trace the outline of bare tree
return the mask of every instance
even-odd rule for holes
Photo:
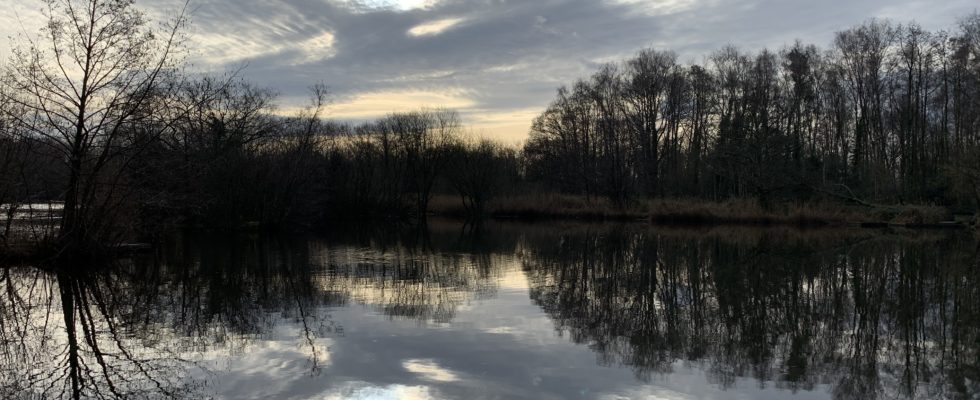
[[[839,59],[856,111],[856,124],[854,128],[854,144],[852,161],[859,182],[872,184],[872,192],[877,192],[877,179],[867,182],[870,166],[885,160],[887,147],[883,123],[885,83],[883,77],[888,48],[892,44],[895,34],[894,28],[886,21],[872,20],[860,26],[838,33],[835,40],[835,46],[840,55]]]
[[[595,74],[559,91],[553,103],[534,121],[523,153],[527,178],[549,184],[553,190],[590,196],[600,193],[619,205],[632,194],[693,196],[716,200],[729,197],[755,197],[764,204],[778,198],[806,201],[818,193],[858,203],[912,201],[964,207],[977,205],[966,172],[980,139],[977,128],[980,124],[980,18],[975,14],[962,19],[958,31],[930,33],[914,24],[896,26],[885,20],[872,20],[837,34],[830,52],[798,42],[778,53],[767,50],[751,54],[729,45],[710,55],[704,64],[681,68],[670,51],[645,50],[622,63],[602,65]]]
[[[484,217],[488,203],[499,194],[508,182],[509,177],[516,175],[516,154],[498,143],[488,139],[481,139],[474,143],[461,143],[453,147],[452,160],[447,171],[448,180],[460,196],[465,210],[471,217]]]
[[[402,165],[405,170],[405,188],[412,195],[417,217],[423,220],[428,211],[428,203],[432,197],[434,184],[449,162],[449,152],[451,145],[458,140],[462,126],[458,114],[451,110],[437,109],[398,114],[393,114],[379,121],[378,125],[383,137],[390,136],[394,138],[399,153],[402,158]]]
[[[28,112],[14,117],[32,136],[43,138],[61,154],[68,171],[68,182],[63,194],[64,208],[58,239],[63,250],[78,250],[81,243],[104,241],[111,233],[112,224],[107,221],[114,203],[119,199],[122,174],[117,173],[134,153],[125,133],[133,123],[146,116],[139,113],[150,98],[157,95],[158,84],[174,65],[181,40],[179,32],[185,21],[182,9],[165,29],[153,29],[144,13],[135,8],[132,0],[47,0],[45,12],[47,22],[41,39],[27,39],[27,43],[16,49],[5,73],[10,88],[7,101],[25,108]]]

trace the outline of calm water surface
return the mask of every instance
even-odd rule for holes
[[[752,230],[731,228],[692,230],[653,228],[645,225],[495,224],[477,228],[438,222],[425,229],[367,229],[312,236],[184,234],[165,241],[154,254],[126,260],[85,273],[49,272],[31,268],[5,269],[0,278],[0,341],[0,398],[143,397],[326,399],[518,398],[535,399],[810,399],[977,398],[980,394],[980,271],[977,242],[972,236],[922,232]]]

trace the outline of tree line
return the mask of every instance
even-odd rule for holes
[[[831,48],[825,49],[798,41],[777,52],[766,49],[752,53],[730,45],[708,55],[701,64],[684,65],[673,51],[645,49],[626,61],[603,65],[594,74],[559,89],[554,101],[534,122],[524,152],[528,178],[544,181],[560,191],[610,199],[621,206],[644,196],[686,196],[717,200],[733,197],[754,197],[764,204],[777,200],[808,200],[820,195],[861,202],[917,202],[962,207],[980,202],[980,151],[980,14],[964,17],[955,30],[930,32],[913,23],[899,25],[876,19],[836,33]]]
[[[710,382],[727,389],[744,383],[737,380],[750,377],[768,386],[795,391],[825,390],[834,398],[964,398],[977,391],[975,373],[959,367],[976,357],[977,346],[966,337],[976,337],[977,320],[976,253],[971,238],[961,242],[924,236],[914,239],[857,233],[847,238],[838,232],[739,231],[661,231],[624,225],[583,232],[562,232],[562,239],[529,244],[522,266],[528,278],[531,300],[550,316],[559,332],[595,351],[600,364],[631,367],[640,379],[652,380],[682,364],[703,368]]]
[[[0,87],[0,199],[9,218],[2,234],[5,241],[16,231],[9,225],[18,209],[33,203],[59,201],[64,206],[46,241],[57,254],[73,254],[91,249],[93,243],[114,243],[171,222],[215,227],[310,225],[331,217],[392,217],[425,216],[435,190],[458,193],[469,211],[478,213],[507,177],[517,176],[518,151],[491,141],[468,138],[457,112],[433,108],[392,114],[364,124],[337,124],[323,118],[330,95],[324,85],[311,86],[310,104],[297,114],[285,116],[276,108],[276,93],[242,80],[238,71],[214,76],[183,72],[185,10],[180,10],[157,28],[131,0],[56,0],[44,2],[47,23],[38,37],[23,36],[4,66]]]
[[[194,74],[183,71],[186,16],[182,9],[158,27],[130,0],[54,0],[45,2],[48,21],[38,37],[21,37],[0,76],[0,205],[7,217],[0,233],[5,244],[17,232],[11,224],[20,207],[39,202],[62,201],[64,209],[44,240],[57,255],[85,252],[95,243],[114,243],[133,236],[157,233],[161,224],[238,228],[244,225],[313,227],[335,218],[426,218],[436,193],[457,197],[467,215],[482,216],[495,198],[510,193],[562,193],[607,200],[622,208],[648,197],[679,196],[716,200],[752,196],[764,204],[829,197],[858,202],[927,202],[956,207],[974,207],[980,199],[980,14],[965,17],[954,32],[926,32],[916,25],[873,21],[838,33],[831,49],[825,51],[798,42],[779,52],[764,50],[752,55],[729,45],[708,57],[702,65],[682,65],[672,51],[644,50],[625,62],[607,64],[590,77],[558,90],[556,100],[534,121],[526,144],[518,149],[469,135],[456,111],[432,108],[391,114],[366,123],[340,123],[327,120],[330,96],[325,84],[312,85],[309,105],[289,116],[277,108],[275,92],[242,80],[239,73]]]

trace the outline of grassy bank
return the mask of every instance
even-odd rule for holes
[[[496,199],[490,204],[486,212],[489,217],[501,219],[570,219],[593,220],[642,220],[660,224],[693,225],[719,225],[723,224],[744,225],[829,226],[865,225],[870,226],[890,225],[917,226],[936,226],[952,217],[951,213],[942,207],[917,205],[857,206],[831,202],[806,204],[784,203],[766,207],[751,199],[735,199],[719,202],[682,198],[641,200],[626,208],[616,207],[605,199],[587,199],[581,196],[553,194],[535,194],[510,196]],[[438,216],[463,217],[467,214],[459,198],[451,196],[438,196],[431,202],[431,211]]]

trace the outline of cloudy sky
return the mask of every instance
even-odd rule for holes
[[[713,50],[731,42],[745,49],[778,48],[798,38],[822,45],[828,44],[834,32],[873,17],[891,18],[899,22],[914,20],[928,29],[953,27],[959,17],[978,8],[975,0],[756,0],[734,1],[710,0],[203,0],[192,0],[190,59],[195,70],[219,72],[246,66],[243,73],[248,80],[278,91],[284,112],[305,103],[307,86],[322,81],[334,92],[330,113],[337,119],[358,120],[425,106],[455,107],[478,133],[512,142],[524,139],[531,119],[547,105],[558,86],[590,73],[601,62],[623,59],[643,47],[669,48],[679,53],[683,61],[697,61]],[[0,34],[37,33],[41,0],[8,0],[0,13]],[[137,4],[156,15],[179,8],[181,0],[137,0]],[[7,58],[11,43],[0,42],[0,56]]]

